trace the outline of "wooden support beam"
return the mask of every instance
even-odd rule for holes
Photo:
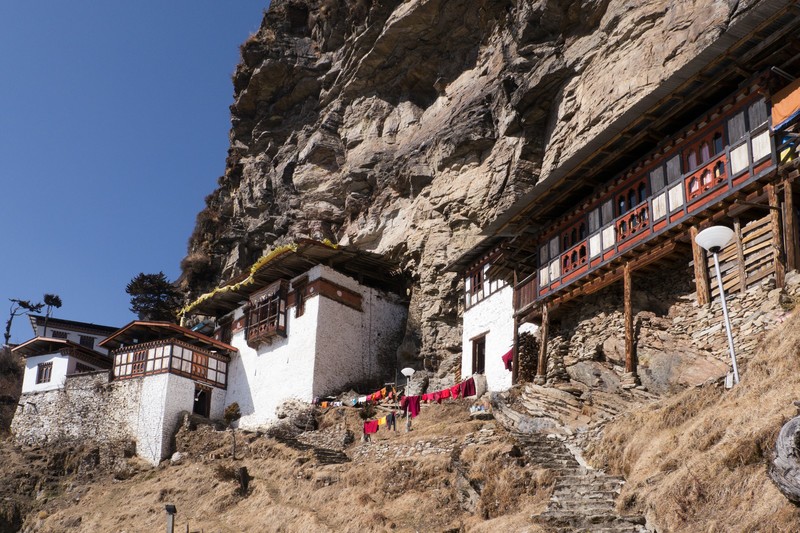
[[[512,374],[512,385],[514,385],[518,382],[519,356],[519,335],[518,331],[519,327],[519,318],[515,315],[513,318],[514,329],[513,334],[513,345]],[[517,302],[518,295],[518,291],[514,290],[513,293],[513,305],[512,309],[517,309],[518,300]],[[513,277],[513,287],[516,287],[518,283],[518,275],[516,270],[514,270]]]
[[[770,209],[770,228],[772,235],[772,244],[774,256],[776,287],[781,288],[784,286],[785,276],[785,254],[782,236],[780,211],[776,209]],[[771,183],[765,187],[767,193],[769,204],[771,208],[780,207],[777,193],[775,185]]]
[[[793,203],[793,193],[791,180],[784,180],[784,192],[783,213],[784,231],[786,251],[786,266],[787,270],[796,270],[800,265],[800,249],[798,246],[798,223],[795,209]]]
[[[691,226],[690,231],[690,237],[693,256],[696,291],[698,305],[707,305],[711,300],[707,260],[705,251],[695,241],[698,231],[697,226]]]
[[[742,240],[741,224],[739,218],[734,218],[734,232],[736,241],[736,245],[738,268],[738,273],[740,280],[740,291],[742,294],[746,291],[747,287],[746,265]]]
[[[547,366],[547,347],[549,323],[548,308],[548,304],[543,304],[542,309],[542,317],[541,334],[538,360],[537,365],[537,371],[535,379],[535,383],[542,385],[546,382]]]
[[[633,320],[632,301],[632,280],[630,263],[624,264],[623,279],[624,318],[625,330],[625,352],[626,356],[625,369],[627,373],[635,373],[635,353]]]

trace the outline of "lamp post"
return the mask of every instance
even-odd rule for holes
[[[406,367],[401,370],[401,373],[407,378],[406,387],[406,396],[408,396],[408,391],[411,378],[415,372],[414,368]],[[406,423],[406,431],[409,432],[411,427],[410,416],[410,409],[406,405],[406,412],[407,416]]]
[[[716,276],[720,292],[720,296],[732,364],[734,380],[734,384],[739,384],[739,377],[729,316],[725,296],[723,282],[719,266],[718,255],[721,250],[732,240],[734,233],[730,228],[723,226],[712,226],[701,231],[695,238],[695,242],[713,255],[715,267]]]

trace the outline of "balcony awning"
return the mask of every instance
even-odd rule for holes
[[[133,321],[99,343],[103,347],[110,350],[115,350],[125,345],[132,345],[161,340],[176,339],[209,351],[215,351],[227,357],[238,349],[237,348],[213,338],[172,323],[156,321]]]
[[[112,366],[110,358],[106,355],[71,341],[64,339],[41,337],[36,337],[12,349],[13,352],[25,358],[43,355],[53,354],[68,350],[70,355],[89,363],[102,368],[109,368]]]
[[[291,279],[303,274],[315,266],[322,264],[355,278],[367,285],[403,294],[405,287],[403,278],[397,265],[378,254],[308,239],[301,239],[295,243],[275,248],[266,254],[248,270],[212,291],[201,296],[182,310],[184,316],[194,314],[216,316],[235,309],[255,292],[280,279]]]

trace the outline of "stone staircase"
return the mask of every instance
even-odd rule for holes
[[[618,476],[612,476],[598,470],[594,470],[582,465],[576,456],[567,446],[565,437],[540,433],[522,433],[514,431],[512,436],[531,465],[550,470],[556,477],[555,487],[546,511],[539,515],[533,516],[533,521],[552,531],[559,532],[647,532],[644,518],[639,516],[620,516],[616,510],[616,500],[624,483],[624,479]]]
[[[352,461],[343,451],[324,447],[316,446],[300,441],[294,432],[282,427],[277,427],[267,431],[267,436],[293,449],[300,451],[310,451],[319,465],[336,464],[340,464]]]
[[[616,509],[616,501],[625,482],[622,477],[609,475],[586,465],[575,442],[575,434],[585,434],[586,429],[598,427],[624,410],[626,401],[650,399],[645,396],[638,398],[621,398],[608,395],[568,390],[568,386],[561,388],[526,385],[514,394],[493,399],[494,413],[499,423],[506,427],[531,466],[551,470],[555,475],[555,483],[552,496],[545,512],[532,517],[533,521],[550,531],[561,532],[647,532],[644,516],[620,516]]]

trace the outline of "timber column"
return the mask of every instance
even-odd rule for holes
[[[547,304],[543,304],[542,309],[542,314],[541,337],[538,357],[537,372],[533,382],[538,385],[543,385],[546,383],[547,365],[547,347],[549,323],[548,308]]]
[[[770,228],[772,235],[772,245],[774,256],[776,286],[780,289],[784,287],[786,267],[785,260],[785,252],[783,244],[781,213],[777,192],[774,184],[768,184],[765,188],[767,193],[770,209]]]
[[[636,361],[634,335],[634,330],[632,304],[632,278],[630,264],[626,263],[624,266],[623,277],[624,320],[625,330],[625,351],[626,355],[625,366],[625,373],[622,377],[622,382],[621,386],[626,389],[633,388],[638,385],[638,378],[636,368]]]
[[[706,305],[711,302],[710,295],[710,288],[708,272],[708,266],[705,252],[696,242],[696,237],[698,233],[697,227],[693,226],[690,229],[690,236],[692,248],[697,300],[698,305]],[[627,263],[625,267],[625,272],[629,271]],[[630,286],[627,280],[625,287]],[[627,326],[626,328],[626,340],[627,338]]]

